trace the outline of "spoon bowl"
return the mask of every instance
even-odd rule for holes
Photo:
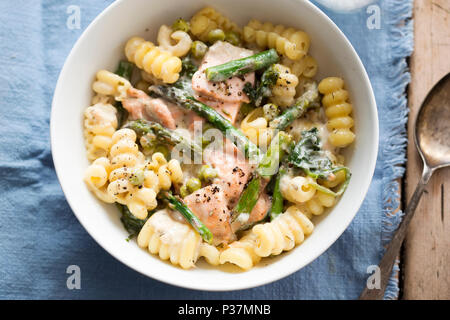
[[[435,169],[450,165],[450,73],[436,84],[427,96],[420,109],[416,120],[414,136],[416,146],[425,164],[431,168]]]

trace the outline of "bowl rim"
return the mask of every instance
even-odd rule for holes
[[[55,138],[57,134],[55,126],[56,101],[62,86],[61,80],[67,72],[69,62],[73,60],[74,55],[84,38],[102,19],[111,10],[118,6],[122,5],[126,0],[117,0],[106,7],[86,28],[76,41],[65,61],[57,80],[52,101],[50,120],[50,129],[51,151],[56,174],[64,195],[72,211],[80,223],[87,232],[103,249],[120,262],[132,269],[146,276],[164,283],[188,289],[220,292],[223,291],[242,290],[256,287],[271,283],[284,278],[303,268],[315,260],[334,244],[348,227],[353,220],[360,208],[369,189],[374,174],[379,148],[379,127],[377,105],[372,86],[366,70],[359,56],[351,43],[339,27],[321,10],[314,4],[308,1],[302,1],[303,5],[307,6],[322,18],[329,28],[335,29],[340,35],[352,53],[352,57],[363,77],[364,84],[369,90],[370,96],[367,98],[370,103],[368,107],[374,127],[372,141],[372,150],[373,156],[370,160],[370,163],[366,163],[367,173],[362,186],[364,195],[354,207],[355,209],[353,215],[347,217],[343,223],[344,227],[332,237],[321,243],[317,251],[306,260],[298,264],[286,265],[279,273],[267,274],[264,279],[254,280],[250,280],[240,283],[224,283],[219,286],[212,288],[202,282],[189,285],[170,278],[165,278],[163,273],[152,274],[147,270],[128,261],[116,252],[112,252],[97,233],[84,223],[82,217],[73,209],[77,206],[73,205],[67,185],[63,183],[62,174],[62,167],[55,152]],[[296,2],[299,0],[292,0],[290,1]]]

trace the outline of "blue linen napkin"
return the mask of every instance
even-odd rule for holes
[[[375,3],[376,7],[365,8],[349,13],[334,13],[322,8],[337,24],[352,42],[366,67],[374,89],[378,105],[380,126],[380,147],[375,175],[368,194],[359,212],[349,227],[334,245],[312,263],[298,272],[277,282],[253,289],[223,293],[187,290],[164,284],[135,272],[113,258],[90,237],[75,218],[65,199],[55,174],[51,156],[49,137],[49,120],[52,97],[58,74],[73,44],[92,20],[113,1],[107,0],[57,0],[35,1],[0,1],[0,102],[0,210],[2,221],[0,225],[0,298],[5,299],[109,299],[184,299],[352,299],[357,298],[366,283],[368,266],[377,264],[383,253],[383,247],[401,218],[401,213],[392,213],[398,204],[395,179],[402,176],[405,156],[407,109],[404,92],[409,80],[405,58],[410,55],[412,48],[411,0],[381,0]],[[78,265],[81,270],[81,290],[69,290],[66,285],[68,265]],[[67,20],[73,9],[72,4],[81,8],[81,29],[67,27]],[[398,284],[393,276],[385,298],[396,298],[398,291]],[[372,19],[369,24],[374,30],[367,27],[368,20],[378,9],[381,17],[379,29]]]

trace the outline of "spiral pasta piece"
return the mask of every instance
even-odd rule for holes
[[[326,194],[318,190],[312,198],[305,203],[300,206],[300,208],[304,210],[304,212],[312,215],[320,215],[324,212],[325,208],[327,208],[332,207],[335,203],[335,196],[328,194]]]
[[[181,57],[186,55],[190,51],[192,43],[191,37],[186,32],[179,30],[174,32],[171,28],[165,25],[162,25],[159,30],[157,38],[158,43],[161,48],[169,52],[173,55],[177,57]],[[176,41],[176,44],[172,44],[172,40]]]
[[[241,29],[233,22],[229,19],[218,12],[214,9],[210,7],[205,7],[199,11],[191,18],[190,23],[190,29],[193,35],[203,41],[207,41],[209,32],[217,28],[221,29],[226,32],[229,31],[235,32],[241,34]]]
[[[294,61],[286,57],[282,57],[282,64],[289,67],[292,73],[298,77],[302,76],[308,78],[313,78],[317,73],[318,67],[318,63],[313,57],[309,55],[305,55],[304,57],[299,60]]]
[[[310,42],[309,36],[305,32],[286,27],[282,25],[277,25],[275,26],[270,22],[262,23],[257,20],[253,19],[243,28],[243,38],[248,43],[256,43],[261,48],[274,48],[279,54],[284,55],[293,60],[299,60],[305,56],[309,50]]]
[[[283,198],[298,206],[304,213],[310,216],[315,215],[321,215],[324,211],[325,208],[334,206],[335,201],[335,196],[328,194],[316,189],[312,184],[316,182],[310,177],[305,177],[301,176],[291,177],[288,175],[284,175],[280,182],[280,188]],[[328,188],[334,187],[345,181],[345,175],[344,171],[337,172],[334,180],[330,181],[321,181],[321,183]]]
[[[131,88],[131,83],[126,79],[118,75],[106,70],[99,70],[96,75],[96,80],[92,86],[93,91],[100,95],[99,98],[104,99],[104,96],[111,96],[115,98],[115,100],[120,101],[127,97],[127,90]]]
[[[277,80],[275,84],[272,89],[272,95],[270,99],[273,103],[281,107],[287,107],[293,104],[296,93],[296,86],[298,85],[299,81],[297,76],[291,72],[290,68],[280,64],[275,64],[274,68],[275,68],[279,75]]]
[[[153,214],[147,221],[139,233],[137,238],[137,242],[140,247],[148,249],[150,253],[159,255],[162,260],[168,260],[175,265],[180,265],[183,269],[188,269],[194,266],[199,257],[204,256],[208,263],[215,265],[219,264],[219,252],[217,248],[208,244],[202,242],[201,236],[188,225],[174,220],[166,210],[162,210]]]
[[[220,253],[220,264],[231,263],[245,270],[249,270],[251,268],[261,260],[261,256],[257,255],[255,252],[256,238],[256,234],[251,232],[247,232],[240,240],[232,242],[225,250]]]
[[[107,192],[114,200],[114,201],[127,206],[132,214],[141,220],[147,218],[148,210],[154,209],[157,205],[156,197],[157,193],[154,189],[143,186],[143,178],[141,183],[137,178],[138,172],[143,170],[145,157],[139,150],[136,142],[136,135],[134,131],[129,129],[120,129],[112,137],[113,144],[110,151],[111,171],[109,175],[109,184],[107,188]]]
[[[136,142],[136,135],[133,130],[125,129],[120,129],[113,137],[113,145],[110,152],[111,162],[113,170],[109,175],[110,184],[107,191],[114,197],[115,201],[127,205],[133,215],[142,219],[147,216],[147,211],[155,208],[157,204],[156,195],[162,190],[169,190],[173,183],[181,183],[183,179],[183,173],[179,161],[175,159],[167,161],[162,153],[154,153],[150,162],[145,162],[143,154],[139,151]],[[138,171],[142,171],[142,181],[132,181],[135,177]]]
[[[313,224],[307,216],[300,211],[296,206],[291,206],[287,211],[280,215],[271,222],[262,224],[258,224],[252,228],[252,231],[256,237],[255,253],[259,256],[264,257],[271,255],[277,255],[284,251],[288,251],[304,241],[305,237],[311,234],[314,228]]]
[[[150,162],[147,163],[146,168],[144,182],[144,186],[154,189],[157,193],[161,190],[169,190],[173,183],[178,184],[183,181],[183,172],[180,164],[178,160],[172,158],[168,163],[167,161],[162,153],[154,153]]]
[[[99,199],[107,203],[112,203],[116,200],[109,194],[107,190],[108,182],[108,177],[110,173],[111,169],[110,161],[105,157],[100,157],[93,162],[87,169],[84,176],[84,180],[86,183],[90,191],[94,193]]]
[[[284,175],[281,179],[280,184],[280,190],[283,197],[287,200],[291,202],[300,204],[308,201],[314,197],[316,190],[311,184],[314,180],[310,177],[306,177],[300,176],[292,177],[288,175]]]
[[[119,168],[132,168],[138,165],[143,163],[144,159],[143,154],[139,150],[138,146],[135,142],[137,138],[136,133],[130,129],[125,128],[117,131],[113,134],[112,139],[113,146],[112,144],[110,151],[110,155],[111,163],[113,170]]]
[[[125,54],[128,60],[136,64],[140,68],[166,83],[173,83],[177,81],[179,77],[179,73],[183,67],[180,59],[169,52],[155,46],[152,42],[146,41],[142,38],[138,37],[133,37],[125,44]]]
[[[353,142],[355,138],[355,134],[351,130],[354,124],[354,121],[350,114],[351,114],[353,108],[349,101],[349,96],[348,91],[344,89],[344,83],[343,79],[336,77],[329,77],[322,80],[319,84],[318,88],[320,93],[324,94],[322,101],[322,103],[325,109],[325,113],[328,119],[327,127],[330,132],[328,139],[331,144],[336,147],[342,148],[347,146]]]
[[[269,126],[267,119],[263,117],[264,112],[262,107],[254,110],[247,115],[242,121],[240,127],[241,131],[246,135],[248,139],[254,143],[259,146],[268,146],[273,136],[273,130]]]
[[[116,108],[109,104],[98,103],[87,108],[84,113],[84,133],[88,159],[92,161],[98,158],[107,156],[112,144],[112,137],[118,126],[117,116],[117,112]]]

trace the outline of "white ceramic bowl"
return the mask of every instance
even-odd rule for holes
[[[97,17],[85,31],[75,45],[67,59],[59,77],[54,95],[51,118],[51,140],[54,163],[58,177],[66,197],[74,213],[88,232],[102,247],[119,260],[142,274],[170,284],[192,289],[219,291],[250,288],[277,280],[297,271],[315,259],[334,243],[347,227],[357,212],[368,190],[375,166],[378,146],[378,124],[376,104],[367,74],[358,56],[348,40],[329,18],[308,1],[280,0],[216,0],[212,1],[198,0],[183,1],[179,0],[123,0],[115,2]],[[92,94],[91,85],[97,70],[106,68],[113,71],[123,54],[123,47],[129,36],[138,35],[154,40],[160,24],[169,24],[180,16],[188,18],[205,5],[211,5],[242,26],[251,18],[292,26],[308,32],[312,40],[311,53],[319,63],[319,78],[336,75],[344,78],[354,106],[356,140],[353,146],[347,150],[346,157],[353,176],[346,192],[332,210],[318,219],[315,231],[305,242],[291,251],[274,258],[266,259],[250,271],[241,272],[229,267],[215,268],[202,263],[195,269],[183,270],[159,259],[138,247],[134,241],[126,243],[127,234],[120,222],[116,206],[103,204],[90,193],[82,180],[85,169],[88,165],[83,138],[83,111],[89,105]]]

